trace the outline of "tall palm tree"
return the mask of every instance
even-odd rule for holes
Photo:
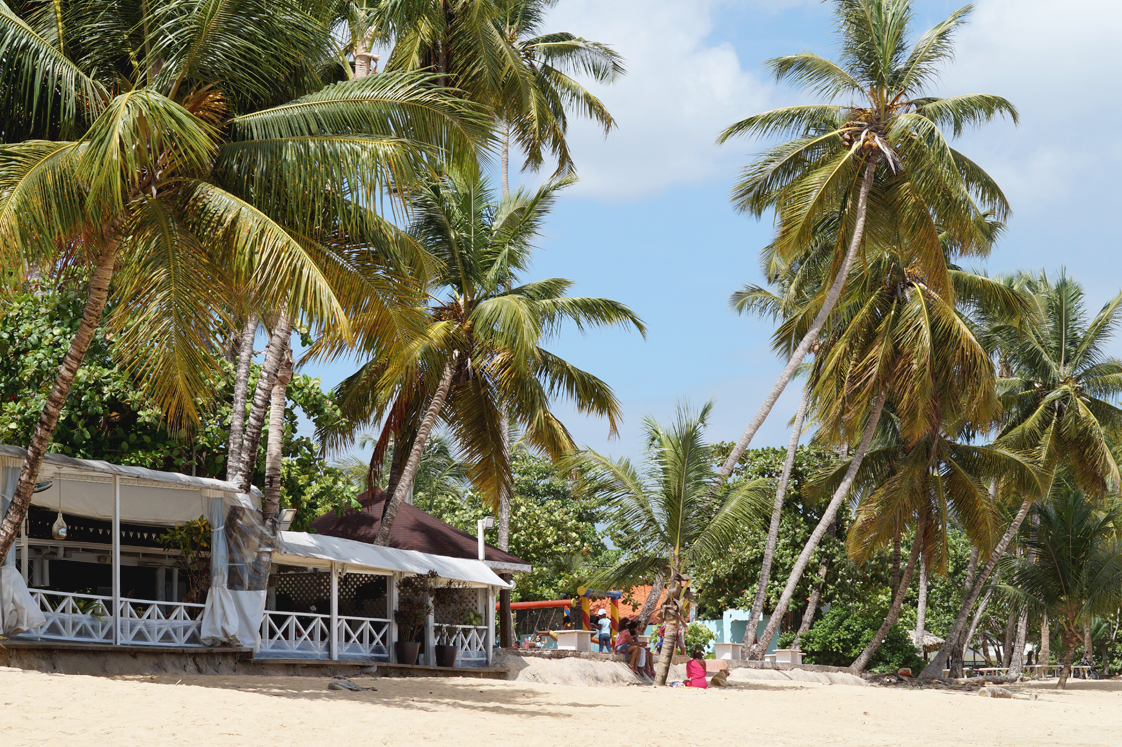
[[[894,244],[904,247],[938,293],[951,293],[940,235],[946,233],[963,254],[986,254],[991,246],[985,211],[1002,221],[1009,209],[1000,189],[981,168],[950,146],[942,128],[949,126],[956,137],[968,126],[979,125],[1004,114],[1017,121],[1016,108],[1002,97],[979,94],[942,98],[927,95],[941,66],[953,58],[953,36],[971,10],[967,5],[924,34],[911,48],[907,44],[913,16],[910,0],[834,0],[842,41],[842,59],[838,63],[809,52],[772,59],[768,64],[778,80],[788,80],[823,98],[824,103],[783,108],[749,117],[723,131],[720,143],[741,135],[764,137],[793,134],[794,139],[769,148],[746,168],[732,195],[737,209],[757,216],[774,209],[778,230],[770,251],[787,258],[799,253],[812,238],[821,219],[840,214],[828,284],[823,284],[815,300],[813,319],[777,381],[721,468],[721,480],[726,480],[807,353],[817,341],[842,292],[848,273],[863,246]]]
[[[615,460],[587,449],[573,457],[570,464],[581,472],[581,487],[610,510],[611,522],[637,541],[621,562],[598,577],[595,582],[627,587],[658,575],[666,580],[667,595],[661,616],[666,626],[663,646],[656,671],[655,685],[665,685],[679,628],[682,624],[681,605],[693,560],[701,555],[724,552],[733,539],[742,532],[763,529],[769,513],[770,480],[760,479],[736,484],[719,501],[713,501],[713,485],[716,475],[704,434],[713,406],[709,401],[695,414],[685,405],[679,407],[674,421],[668,428],[649,418],[644,420],[645,462],[639,467],[626,458]]]
[[[947,661],[961,649],[970,613],[997,565],[1037,499],[1048,495],[1061,468],[1071,473],[1074,487],[1094,496],[1100,496],[1119,482],[1119,470],[1110,449],[1110,435],[1122,429],[1122,410],[1112,403],[1122,392],[1122,362],[1105,353],[1122,314],[1122,293],[1112,298],[1094,317],[1090,317],[1081,285],[1063,274],[1055,282],[1044,273],[1022,276],[1012,283],[1031,295],[1036,308],[1036,318],[1030,325],[991,324],[991,335],[1010,375],[998,382],[1007,416],[996,443],[1011,449],[1032,454],[1042,474],[1042,489],[1017,494],[1021,505],[964,598],[958,614],[943,646],[924,670],[926,676],[939,676]],[[961,665],[952,658],[953,670]]]
[[[376,282],[355,267],[370,264],[387,231],[377,207],[398,201],[399,188],[427,171],[436,148],[455,144],[470,148],[487,137],[489,123],[470,105],[433,88],[424,74],[383,76],[356,84],[333,84],[314,63],[333,42],[321,8],[311,0],[250,1],[231,8],[220,2],[180,0],[157,4],[95,0],[88,2],[22,3],[21,13],[0,5],[0,75],[11,132],[29,138],[6,144],[0,152],[0,253],[8,265],[52,257],[62,241],[79,245],[91,267],[85,313],[31,439],[13,500],[0,527],[0,551],[7,552],[27,509],[40,464],[69,391],[113,289],[121,299],[113,321],[119,332],[115,348],[174,422],[191,422],[198,395],[208,393],[220,339],[233,326],[225,309],[212,302],[225,294],[249,296],[257,309],[288,308],[314,326],[332,326],[347,334],[349,312],[374,284],[386,292],[364,302],[370,315],[381,313],[392,327],[393,292],[405,286],[389,277]]]
[[[870,402],[889,403],[892,439],[934,468],[941,432],[957,433],[990,428],[999,412],[989,354],[975,338],[963,312],[934,288],[906,252],[884,248],[878,253],[868,252],[863,265],[855,269],[830,336],[824,341],[812,367],[813,413],[820,426],[815,438],[829,446],[847,446],[859,442],[850,461],[832,472],[823,493],[833,492],[828,506],[794,566],[761,641],[773,636],[813,553],[859,474],[873,441],[879,410],[867,415]],[[1027,305],[1004,285],[961,270],[948,269],[947,278],[959,306],[982,303],[1001,310],[1007,318],[1018,319],[1028,311]],[[980,500],[987,492],[965,491]],[[759,642],[750,655],[763,655]]]
[[[1102,510],[1080,491],[1065,491],[1052,500],[1033,509],[1040,523],[1026,543],[1033,551],[1036,560],[1010,555],[1006,556],[998,563],[1003,581],[998,588],[1015,607],[1039,614],[1046,614],[1059,623],[1064,650],[1058,688],[1063,689],[1070,675],[1075,648],[1084,640],[1085,627],[1097,615],[1114,614],[1122,603],[1122,541],[1119,537],[1119,528],[1122,523],[1122,509],[1116,503]]]
[[[340,408],[353,429],[386,419],[374,454],[378,461],[392,439],[400,475],[390,474],[391,494],[378,537],[387,541],[397,509],[409,488],[410,469],[415,467],[432,426],[440,420],[456,444],[472,485],[496,509],[501,492],[510,485],[510,469],[503,455],[499,410],[504,402],[526,445],[557,459],[573,448],[571,436],[550,410],[551,398],[568,396],[580,411],[605,417],[614,433],[621,414],[618,403],[608,384],[556,356],[543,347],[568,322],[582,331],[595,326],[631,326],[645,335],[643,322],[624,305],[607,299],[566,296],[572,282],[557,278],[519,283],[530,262],[537,236],[558,192],[573,181],[567,178],[529,193],[520,190],[498,202],[477,167],[457,165],[442,178],[411,194],[417,215],[410,232],[437,260],[432,298],[428,306],[430,325],[426,334],[383,355],[372,347],[373,359],[338,386]],[[336,444],[350,434],[329,434]],[[323,347],[318,352],[329,354],[336,351]]]

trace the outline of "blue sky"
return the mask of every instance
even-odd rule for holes
[[[765,320],[737,316],[728,309],[728,296],[745,282],[760,282],[756,256],[771,234],[771,223],[735,214],[727,198],[736,174],[760,144],[743,141],[717,148],[714,137],[725,127],[753,113],[808,100],[802,93],[770,81],[762,65],[769,57],[809,49],[834,58],[837,44],[829,5],[811,0],[560,0],[548,26],[613,45],[627,60],[628,75],[613,86],[595,89],[620,125],[607,139],[587,122],[573,122],[570,138],[581,181],[562,196],[542,238],[531,277],[567,277],[577,282],[573,294],[610,297],[628,304],[649,324],[648,339],[620,331],[566,334],[549,349],[610,382],[623,404],[626,419],[619,440],[608,440],[607,423],[578,416],[563,402],[556,409],[579,443],[616,454],[635,453],[642,417],[668,418],[679,400],[717,400],[709,438],[728,441],[738,437],[782,367],[767,346],[772,324]],[[1006,236],[984,267],[991,274],[1021,269],[1065,267],[1085,284],[1095,309],[1118,291],[1115,175],[1122,164],[1122,144],[1097,135],[1119,119],[1117,71],[1122,68],[1122,3],[1110,0],[981,0],[959,39],[957,60],[945,72],[936,94],[991,93],[1007,96],[1021,111],[1021,126],[1000,122],[959,139],[958,147],[988,170],[1003,188],[1015,211]],[[752,445],[783,445],[796,404],[794,391],[785,394]],[[917,32],[934,25],[963,3],[943,0],[916,0]],[[312,364],[304,370],[331,387],[352,370],[352,363]],[[513,173],[514,182],[541,180]]]

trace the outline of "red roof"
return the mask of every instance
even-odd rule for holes
[[[478,548],[476,536],[450,525],[410,504],[402,503],[392,529],[389,543],[390,547],[464,559],[478,559]],[[376,487],[373,494],[363,493],[359,498],[362,509],[347,509],[340,517],[331,511],[312,522],[312,531],[323,535],[344,538],[372,544],[377,534],[387,493]],[[505,564],[529,565],[526,561],[486,544],[485,555],[487,561]]]

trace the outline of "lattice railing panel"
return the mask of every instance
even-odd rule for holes
[[[29,589],[31,594],[46,619],[45,624],[25,634],[29,637],[80,642],[113,643],[113,617],[109,611],[112,607],[112,597],[48,591],[37,589]]]
[[[159,602],[131,599],[120,599],[120,643],[134,645],[175,646],[202,646],[200,637],[202,618],[205,605],[179,602]]]
[[[269,611],[265,611],[262,620],[260,655],[301,657],[306,658],[330,658],[330,617],[326,615]]]
[[[339,657],[353,657],[370,658],[389,661],[388,638],[389,620],[339,616],[338,621],[339,640],[338,651]]]

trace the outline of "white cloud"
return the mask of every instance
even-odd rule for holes
[[[708,43],[719,3],[707,1],[653,0],[568,0],[553,10],[544,28],[562,30],[611,45],[626,58],[628,74],[612,86],[589,86],[605,103],[619,124],[607,139],[586,120],[572,119],[569,138],[582,181],[572,192],[601,199],[632,200],[660,192],[676,184],[697,183],[731,171],[743,149],[715,147],[716,135],[730,124],[763,108],[769,88],[744,69],[733,46]]]

